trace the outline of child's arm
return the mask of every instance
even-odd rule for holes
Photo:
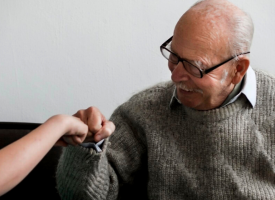
[[[27,176],[30,171],[34,168],[54,145],[58,145],[65,146],[69,143],[73,145],[79,144],[83,142],[88,132],[88,127],[82,121],[75,117],[66,115],[56,115],[47,120],[46,122],[22,138],[0,150],[0,196],[2,195],[14,187]]]

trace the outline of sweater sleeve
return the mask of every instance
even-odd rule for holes
[[[59,161],[56,175],[57,183],[57,188],[62,199],[93,199],[97,200],[102,199],[124,199],[132,188],[136,188],[137,184],[146,185],[147,178],[145,176],[147,164],[146,153],[146,146],[144,142],[144,136],[142,131],[134,121],[124,114],[123,109],[119,108],[114,113],[110,119],[116,124],[116,130],[109,138],[105,140],[103,147],[102,152],[98,153],[93,149],[89,149],[79,146],[75,147],[71,146],[64,149]]]

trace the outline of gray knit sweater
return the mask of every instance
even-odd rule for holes
[[[64,150],[59,163],[57,173],[57,187],[62,199],[163,199],[167,200],[192,199],[213,199],[217,200],[234,199],[248,199],[275,200],[275,194],[275,99],[275,79],[261,72],[256,71],[257,87],[257,101],[254,110],[245,97],[241,95],[236,102],[225,107],[206,111],[196,111],[175,102],[170,106],[170,102],[174,88],[171,82],[157,85],[135,95],[128,101],[116,109],[111,118],[116,126],[116,130],[109,139],[105,141],[102,153],[97,153],[92,149],[87,149],[83,147],[69,147]]]

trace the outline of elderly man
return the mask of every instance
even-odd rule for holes
[[[79,147],[72,147],[65,150],[59,163],[57,174],[58,191],[63,199],[213,199],[275,199],[275,129],[274,125],[275,115],[275,95],[274,91],[275,79],[259,71],[254,71],[250,66],[249,54],[253,33],[253,23],[249,16],[238,8],[225,0],[205,0],[197,3],[184,13],[176,25],[173,36],[161,46],[161,52],[168,61],[172,81],[156,85],[135,95],[128,101],[116,109],[108,122],[96,108],[81,110],[76,114],[88,125],[91,132],[91,141],[96,142],[105,139],[104,143],[100,147],[86,144]],[[116,129],[112,135],[114,128],[110,121],[114,122]]]

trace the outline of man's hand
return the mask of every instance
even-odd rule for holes
[[[88,133],[84,142],[94,142],[96,143],[108,137],[113,133],[115,129],[115,125],[110,121],[108,121],[96,107],[90,107],[85,110],[80,110],[75,114],[73,116],[80,118],[84,123],[88,125],[88,129],[89,129]]]

